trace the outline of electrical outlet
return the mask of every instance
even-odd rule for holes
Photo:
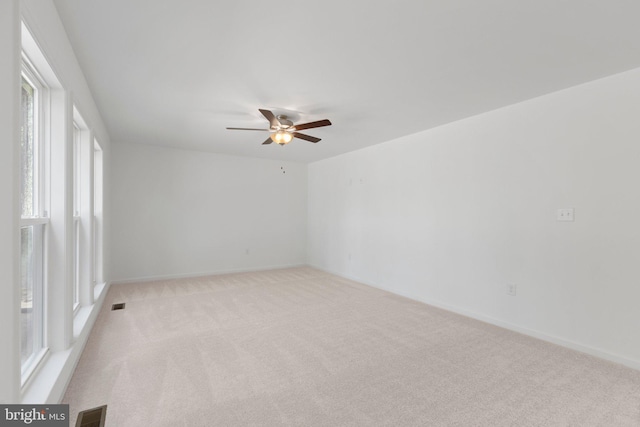
[[[507,294],[511,296],[516,296],[517,286],[516,284],[507,284],[506,291]]]
[[[572,208],[563,208],[557,210],[557,221],[574,221],[574,209]]]

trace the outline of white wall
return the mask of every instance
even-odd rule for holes
[[[17,402],[19,398],[20,371],[20,362],[18,342],[19,336],[19,255],[18,218],[19,212],[18,185],[19,146],[15,143],[20,139],[19,96],[20,68],[20,35],[19,4],[17,0],[0,1],[0,68],[0,201],[0,273],[0,343],[0,402]]]
[[[396,292],[640,368],[640,225],[640,68],[373,147],[309,165],[309,264]],[[575,207],[575,222],[556,222],[557,208]],[[506,284],[517,283],[517,297],[506,296]]]
[[[129,144],[113,144],[112,188],[113,220],[113,278],[117,281],[127,281],[208,274],[279,267],[304,264],[306,260],[306,226],[307,222],[306,199],[307,184],[306,165],[302,164]]]

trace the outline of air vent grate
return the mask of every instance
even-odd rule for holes
[[[102,406],[80,412],[76,423],[76,427],[103,427],[105,424],[107,405]]]
[[[121,310],[125,308],[125,303],[117,303],[112,305],[112,311],[117,310]]]

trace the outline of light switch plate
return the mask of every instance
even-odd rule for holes
[[[574,221],[574,209],[572,208],[562,208],[557,210],[557,221]]]

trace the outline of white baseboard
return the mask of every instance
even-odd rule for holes
[[[471,318],[545,341],[616,363],[632,368],[636,370],[640,370],[640,361],[628,358],[599,349],[588,346],[542,332],[530,329],[508,322],[441,302],[411,294],[392,290],[380,284],[370,282],[357,277],[335,271],[311,264],[308,264],[312,267],[325,272],[354,281],[401,296],[417,301]]]
[[[272,270],[301,267],[307,264],[301,263],[299,264],[292,264],[278,265],[254,267],[250,268],[232,269],[226,269],[195,273],[176,274],[152,276],[145,276],[141,277],[112,280],[111,284],[115,285],[124,284],[139,283],[156,281],[200,277],[216,275],[254,272]]]

